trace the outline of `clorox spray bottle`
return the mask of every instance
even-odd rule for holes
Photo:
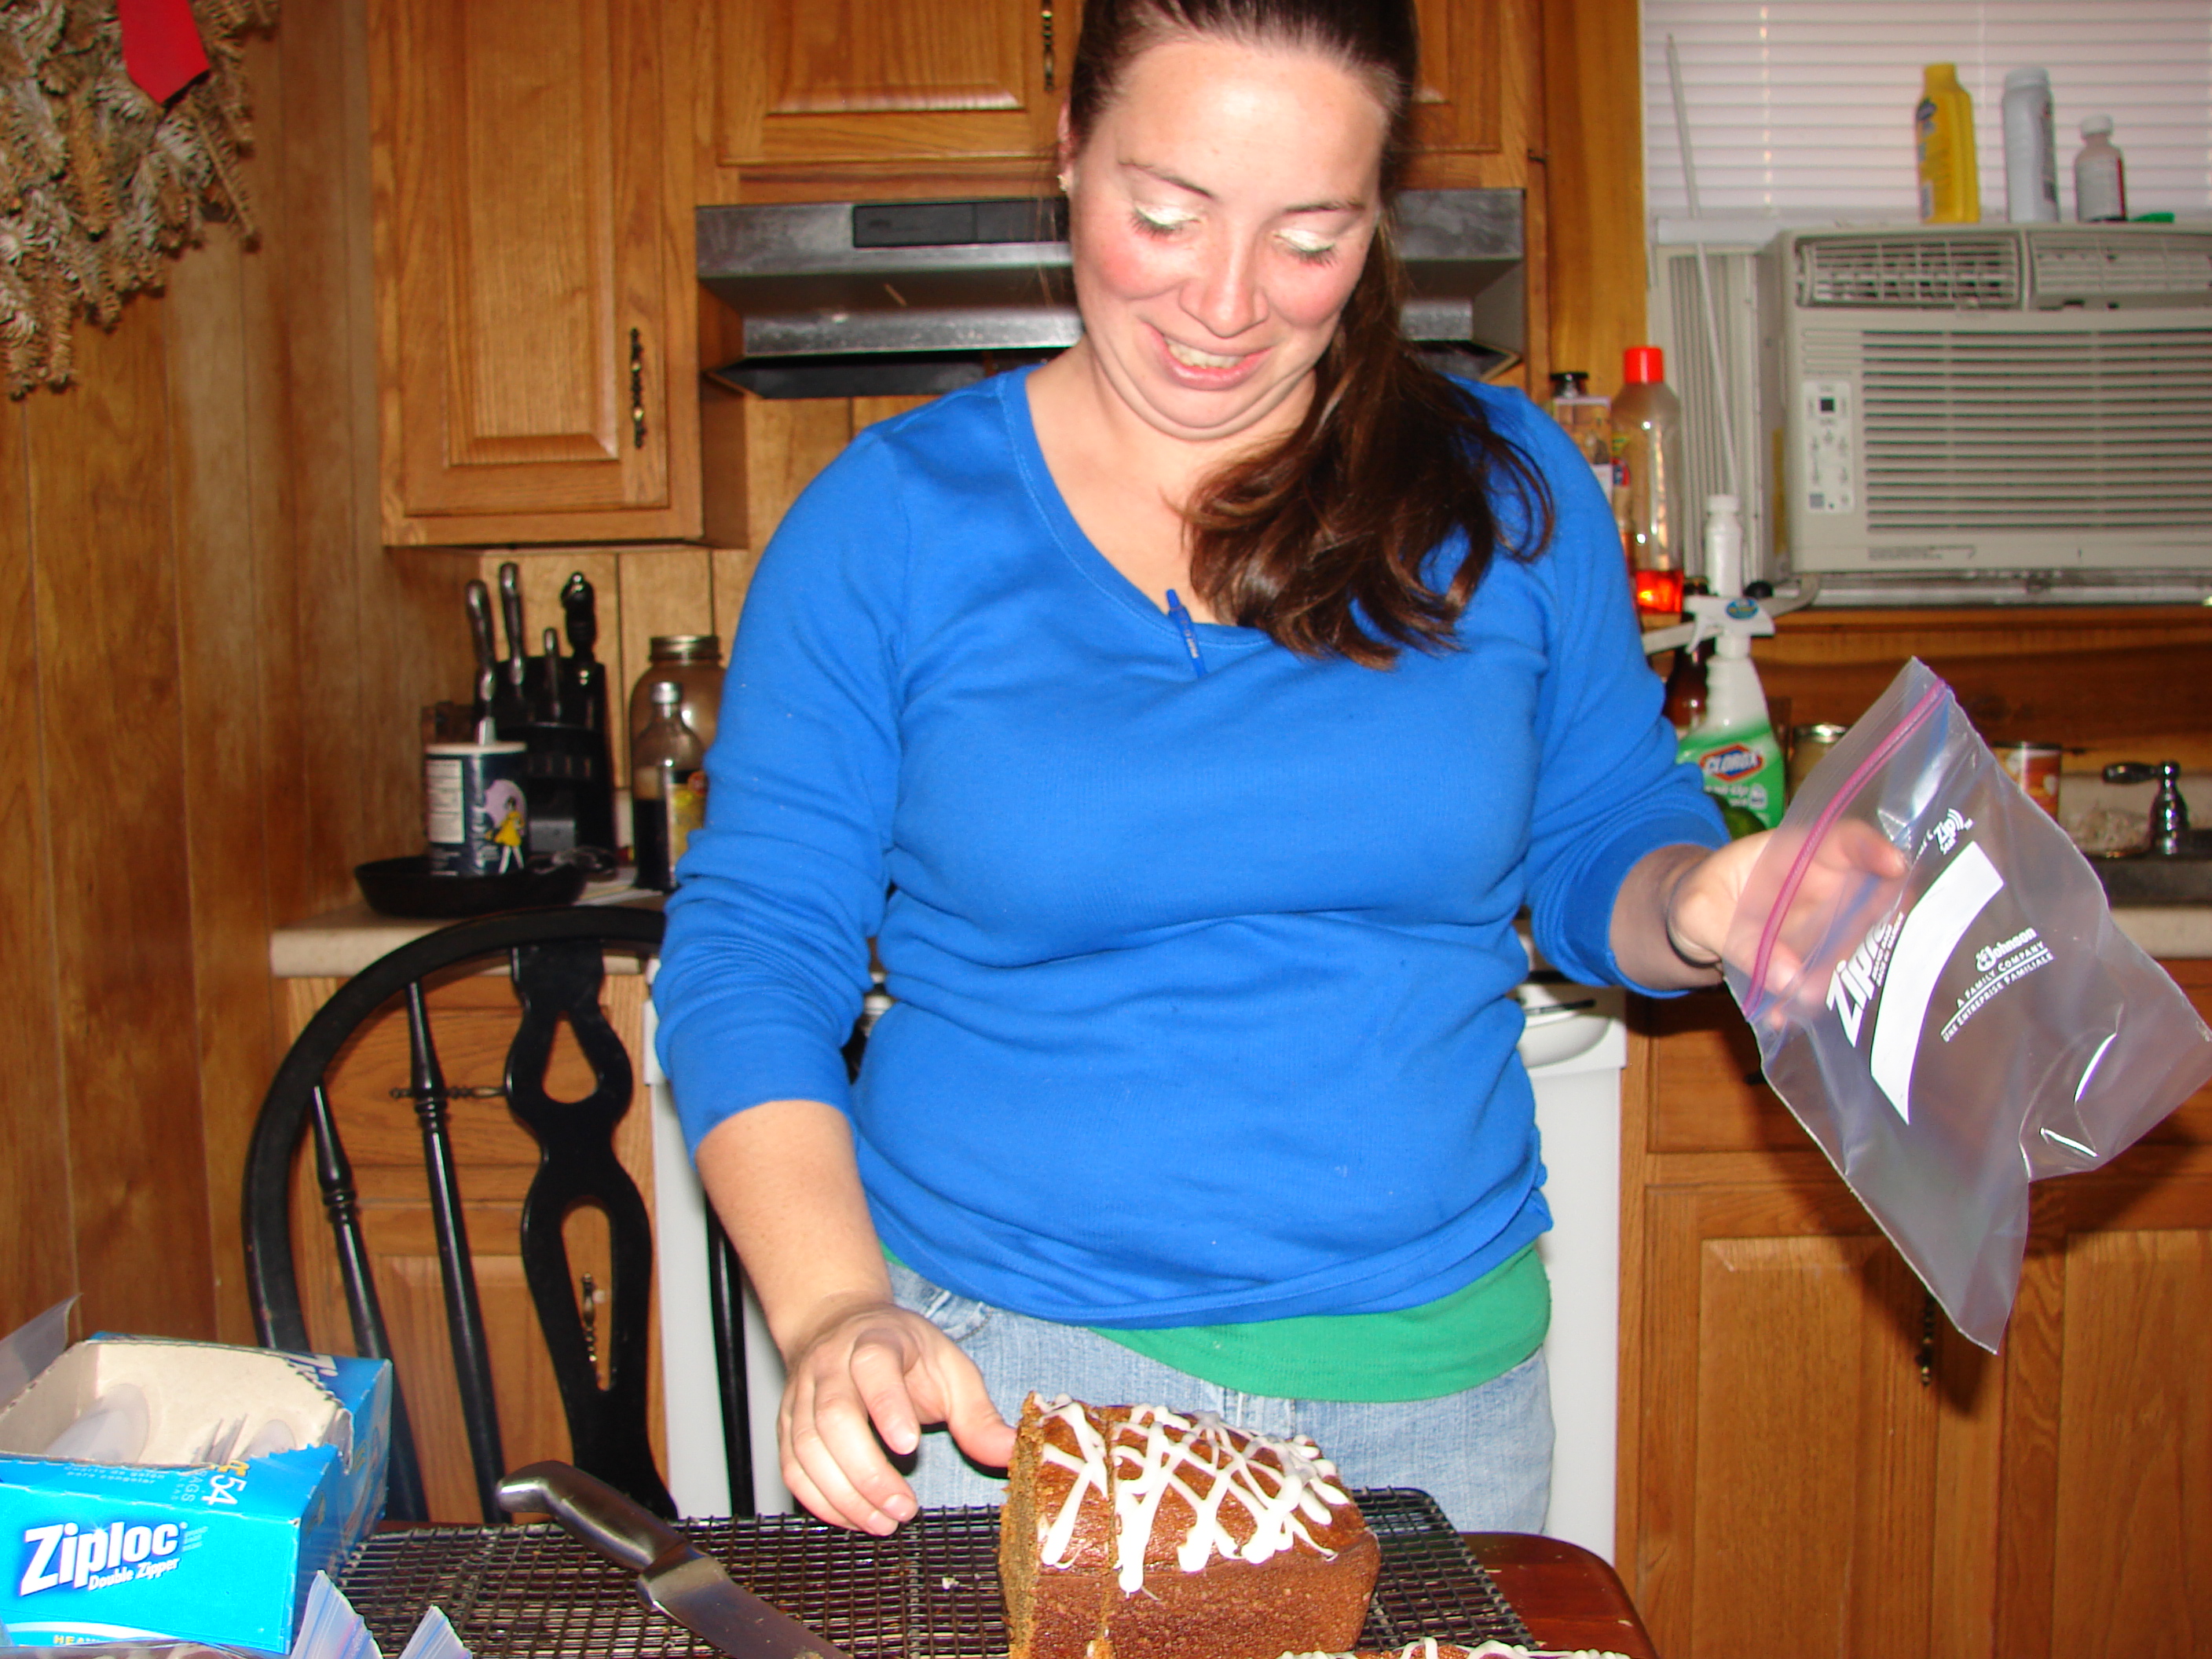
[[[1706,791],[1717,799],[1731,836],[1740,836],[1778,826],[1784,811],[1784,760],[1772,731],[1764,693],[1750,654],[1753,637],[1774,634],[1774,622],[1755,599],[1742,594],[1742,533],[1736,497],[1719,494],[1707,498],[1705,544],[1706,578],[1713,592],[1683,601],[1695,623],[1695,642],[1713,638],[1716,648],[1707,668],[1707,703],[1702,719],[1680,739],[1677,759],[1698,765]]]

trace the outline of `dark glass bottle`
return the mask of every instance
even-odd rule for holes
[[[673,869],[684,853],[690,833],[703,819],[706,775],[702,769],[704,744],[682,717],[684,688],[672,680],[653,683],[649,693],[652,719],[634,741],[632,757],[632,807],[636,886],[665,891],[673,889]]]
[[[1705,646],[1694,650],[1686,646],[1675,651],[1666,685],[1663,713],[1680,737],[1689,732],[1703,716],[1707,704],[1707,677],[1703,659]]]

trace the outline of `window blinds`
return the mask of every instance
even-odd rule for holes
[[[2129,212],[2212,217],[2212,0],[1644,0],[1644,50],[1646,210],[1655,216],[1680,217],[1689,212],[1665,50],[1671,33],[1680,55],[1703,216],[1769,215],[1799,222],[1834,218],[1910,222],[1917,217],[1912,118],[1926,63],[1951,61],[1973,100],[1983,219],[2005,218],[2001,110],[2004,74],[2031,64],[2048,70],[2053,94],[2061,214],[2074,216],[2072,164],[2084,115],[2109,113],[2126,161]]]

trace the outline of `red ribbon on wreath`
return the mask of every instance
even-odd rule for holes
[[[131,81],[156,103],[165,103],[210,64],[187,0],[116,0],[125,67]]]

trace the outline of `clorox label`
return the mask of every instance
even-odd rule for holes
[[[1708,752],[1699,763],[1705,777],[1720,781],[1733,782],[1751,777],[1765,766],[1765,759],[1757,750],[1743,744],[1735,744]]]

